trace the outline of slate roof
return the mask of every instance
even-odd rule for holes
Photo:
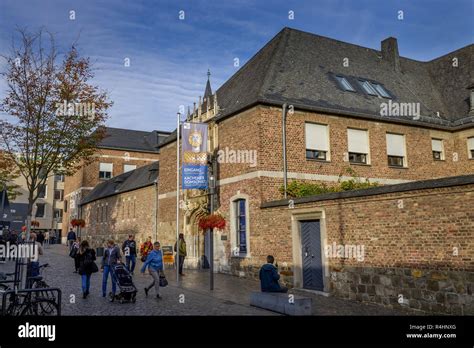
[[[158,144],[169,136],[170,132],[160,131],[154,130],[149,132],[147,131],[141,131],[126,129],[106,127],[106,136],[98,146],[100,148],[104,148],[126,150],[146,152],[159,152]]]
[[[468,87],[474,83],[474,45],[472,44],[430,61],[423,62],[399,56],[401,72],[397,72],[388,59],[383,59],[380,51],[285,27],[216,91],[220,111],[216,118],[217,122],[257,103],[280,106],[285,102],[299,109],[339,114],[351,117],[359,117],[446,129],[452,129],[474,125],[474,117],[469,115],[469,92]],[[357,85],[358,93],[348,92],[341,89],[334,78],[338,73],[353,78],[362,78],[382,84],[392,97],[392,102],[420,103],[421,119],[416,121],[406,117],[380,117],[380,104],[389,100],[363,93]],[[164,145],[177,139],[174,131],[163,143]],[[455,56],[460,64],[455,69],[451,63]],[[343,58],[349,58],[349,67],[343,67]]]
[[[134,190],[148,186],[153,185],[157,179],[158,181],[159,163],[158,161],[145,166],[140,167],[132,171],[127,172],[100,183],[81,201],[81,205],[93,202],[93,201],[118,194]]]
[[[294,204],[301,204],[329,200],[348,198],[370,196],[384,194],[418,190],[438,188],[457,186],[468,185],[474,184],[474,175],[465,175],[461,176],[457,176],[426,180],[416,181],[399,184],[385,185],[371,188],[349,191],[308,196],[294,199]],[[261,208],[267,208],[283,206],[288,206],[290,200],[278,200],[266,202],[261,205]]]

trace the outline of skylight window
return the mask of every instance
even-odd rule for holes
[[[388,93],[383,87],[382,85],[374,83],[372,83],[372,85],[378,93],[381,96],[387,98],[391,98],[391,97]]]
[[[345,77],[340,76],[336,76],[336,78],[341,86],[344,90],[349,91],[355,92],[355,90],[352,86],[347,80]]]
[[[359,81],[362,87],[366,93],[371,95],[378,96],[380,96],[379,95],[375,89],[371,84],[370,82],[363,80],[361,80]]]

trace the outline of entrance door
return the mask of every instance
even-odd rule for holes
[[[321,246],[320,220],[309,220],[307,221],[301,221],[300,224],[302,248],[303,280],[303,288],[321,291],[324,291]]]

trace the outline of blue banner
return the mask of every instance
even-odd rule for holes
[[[208,132],[207,124],[201,123],[191,123],[187,122],[182,124],[182,189],[208,189],[207,141]]]

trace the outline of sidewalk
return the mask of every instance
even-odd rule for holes
[[[250,306],[249,301],[251,291],[259,291],[259,282],[223,274],[214,274],[214,291],[209,291],[209,270],[185,270],[185,276],[180,278],[180,284],[176,284],[176,269],[165,270],[169,285],[161,290],[162,300],[156,300],[154,289],[150,290],[150,295],[145,298],[143,288],[151,282],[151,276],[139,274],[140,268],[142,263],[138,260],[135,271],[134,282],[138,290],[136,303],[121,304],[117,303],[109,303],[106,298],[101,297],[101,289],[102,273],[93,274],[91,280],[91,293],[86,300],[82,299],[81,292],[81,280],[79,275],[74,272],[74,262],[68,255],[68,248],[63,245],[53,245],[45,248],[45,255],[41,257],[40,264],[49,263],[51,267],[46,270],[45,279],[48,284],[53,287],[59,287],[63,293],[63,315],[279,315],[272,312]],[[326,297],[304,291],[290,290],[291,293],[313,298],[313,315],[410,315],[415,313],[401,309],[394,310],[373,304],[368,304],[331,297]],[[13,262],[5,264],[0,264],[0,271],[8,271],[13,268]],[[110,278],[107,290],[110,291]],[[100,265],[101,258],[96,262]]]

